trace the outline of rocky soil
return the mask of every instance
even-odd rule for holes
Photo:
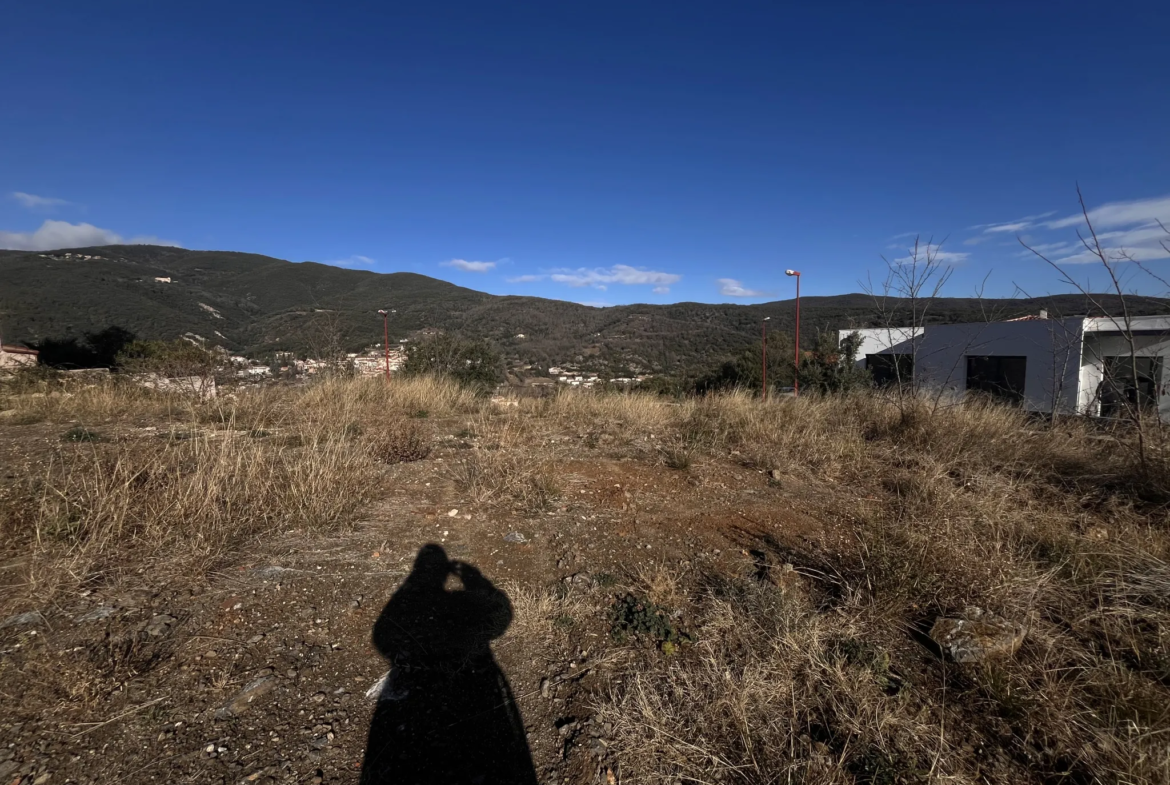
[[[0,629],[0,784],[131,782],[268,783],[357,782],[372,713],[388,664],[370,643],[373,624],[426,543],[438,543],[451,558],[473,565],[511,598],[515,621],[491,648],[515,695],[539,782],[615,782],[621,773],[609,750],[613,729],[594,719],[596,704],[643,642],[611,636],[611,606],[639,576],[657,569],[758,574],[784,561],[778,542],[835,552],[852,547],[843,522],[821,514],[816,493],[734,462],[701,461],[682,472],[652,460],[654,445],[608,446],[584,435],[568,435],[533,446],[533,459],[547,460],[560,494],[544,511],[513,509],[506,503],[476,504],[460,491],[449,469],[476,447],[471,440],[447,436],[426,460],[386,467],[383,499],[355,526],[330,535],[291,531],[262,542],[205,574],[176,574],[143,563],[130,581],[91,584],[50,605],[14,607]],[[7,445],[47,438],[36,426],[11,426]],[[28,577],[20,557],[3,564],[8,584]],[[765,533],[773,552],[759,550]]]

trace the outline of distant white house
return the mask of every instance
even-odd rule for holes
[[[857,365],[871,369],[877,384],[911,378],[922,387],[955,395],[976,391],[1023,406],[1024,410],[1043,413],[1076,413],[1097,416],[1114,416],[1126,402],[1156,408],[1163,420],[1170,421],[1170,380],[1165,379],[1164,368],[1170,355],[1170,316],[1135,317],[1129,321],[1136,349],[1132,362],[1124,321],[1113,317],[1049,319],[1044,314],[1003,322],[933,325],[912,333],[908,328],[839,331],[840,340],[854,331],[863,334]]]

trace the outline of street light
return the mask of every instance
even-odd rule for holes
[[[799,375],[800,353],[799,338],[800,340],[800,280],[801,272],[789,269],[784,272],[787,276],[796,278],[796,309],[795,332],[795,364],[794,387],[794,397],[798,397],[799,391]]]
[[[396,313],[396,310],[391,310],[379,309],[377,313],[383,316],[384,322],[384,344],[385,366],[385,376],[388,382],[390,376],[389,357],[388,330],[388,318],[390,314]]]
[[[763,402],[767,402],[767,395],[768,391],[766,377],[767,362],[766,347],[766,326],[771,317],[764,317],[762,321],[762,378],[763,382],[762,389]]]

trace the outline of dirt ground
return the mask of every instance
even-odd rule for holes
[[[561,493],[551,509],[537,513],[472,502],[458,491],[447,468],[473,447],[470,439],[444,435],[426,460],[385,467],[381,498],[356,525],[328,535],[291,531],[261,542],[210,574],[184,577],[142,566],[131,581],[88,587],[48,607],[16,607],[0,635],[0,689],[5,707],[0,720],[0,783],[210,782],[357,782],[381,679],[390,666],[371,642],[375,622],[427,543],[440,544],[450,559],[473,565],[511,601],[515,622],[490,647],[516,702],[539,782],[619,782],[620,769],[608,750],[612,729],[594,720],[595,699],[609,688],[637,643],[619,644],[610,636],[609,608],[632,581],[657,569],[757,573],[766,560],[782,558],[783,544],[835,552],[852,547],[847,521],[827,520],[815,491],[736,464],[703,459],[684,472],[638,458],[654,452],[652,443],[606,447],[569,434],[535,447],[557,480]],[[9,480],[45,458],[41,446],[58,443],[60,427],[43,424],[6,427],[1,448]],[[451,732],[452,745],[481,733],[480,718],[467,716]],[[19,556],[1,565],[9,586],[28,578]],[[124,426],[122,438],[148,438],[151,426]],[[454,423],[435,424],[437,433],[457,431]]]

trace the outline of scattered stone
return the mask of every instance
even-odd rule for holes
[[[965,663],[980,662],[988,659],[1013,655],[1019,648],[1026,634],[1024,627],[994,614],[986,612],[979,608],[967,608],[959,618],[937,618],[930,632],[930,636],[954,662]]]
[[[396,678],[397,671],[391,669],[384,674],[366,691],[365,696],[368,700],[387,701],[400,701],[409,695],[409,689],[396,684]]]
[[[0,629],[22,626],[40,626],[46,623],[43,615],[38,611],[34,610],[9,617],[0,623]]]
[[[0,781],[8,781],[8,779],[12,774],[16,772],[20,765],[15,760],[8,760],[0,763]]]
[[[527,538],[521,532],[512,532],[504,536],[504,541],[512,543],[527,543]]]
[[[771,469],[768,474],[769,480],[774,483],[779,483],[782,477],[782,474],[779,469]]]
[[[458,509],[452,509],[447,513],[448,517],[452,518],[457,517],[459,513]]]
[[[258,678],[250,683],[235,697],[228,703],[216,711],[215,715],[216,719],[224,719],[241,714],[251,707],[254,701],[275,689],[278,680],[273,676],[267,675]]]
[[[551,683],[550,679],[546,677],[541,680],[540,685],[540,693],[542,697],[546,699],[551,696]]]
[[[108,618],[116,611],[116,606],[100,606],[75,618],[76,623],[83,623],[101,620]]]
[[[596,584],[595,578],[584,572],[580,572],[563,578],[563,582],[565,586],[574,591],[587,591],[593,588]]]
[[[145,628],[145,632],[154,637],[160,637],[168,633],[171,627],[177,620],[176,618],[167,614],[158,614],[152,618]]]

